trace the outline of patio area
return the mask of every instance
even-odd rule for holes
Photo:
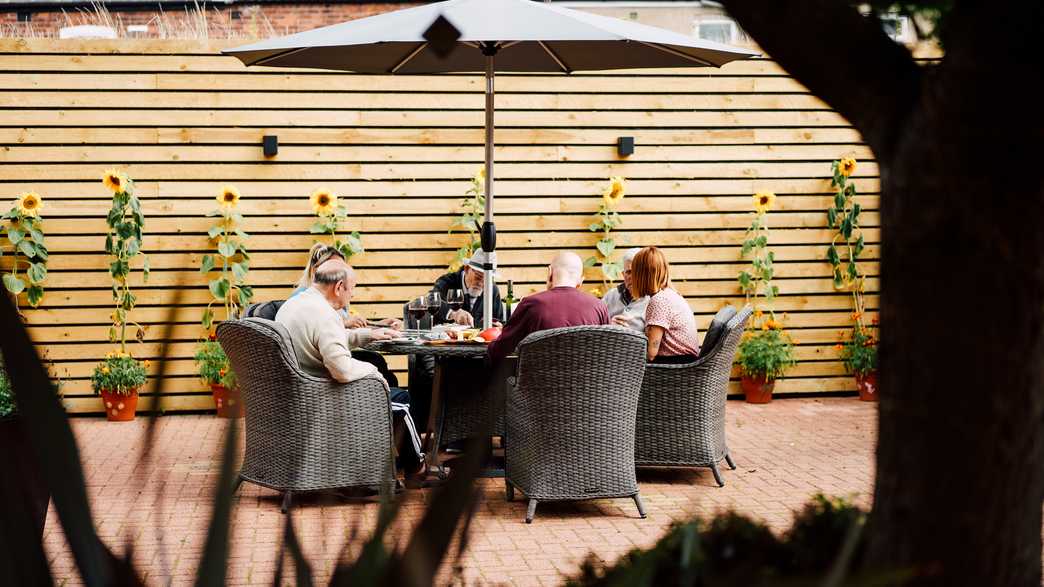
[[[709,470],[641,470],[638,478],[649,516],[639,520],[629,499],[541,505],[533,525],[524,524],[525,501],[505,502],[502,479],[480,479],[482,494],[459,575],[469,584],[557,585],[574,573],[589,552],[609,562],[636,546],[650,547],[671,523],[729,508],[760,517],[778,531],[788,527],[793,512],[816,493],[852,496],[861,506],[870,506],[877,413],[877,405],[850,398],[801,398],[757,406],[731,400],[727,406],[727,439],[739,469],[723,472],[726,486],[718,489]],[[136,562],[148,584],[192,584],[209,522],[225,421],[210,415],[177,415],[161,419],[152,467],[137,466],[147,419],[116,425],[95,417],[71,420],[80,445],[94,517],[101,537],[119,553],[126,540],[133,540]],[[284,524],[277,493],[245,483],[235,508],[229,574],[229,584],[272,584]],[[329,578],[347,537],[355,531],[363,538],[374,528],[378,506],[374,500],[349,501],[333,498],[327,503],[304,499],[292,510],[305,553],[319,582]],[[55,576],[64,585],[81,584],[52,509],[44,536]],[[432,490],[403,492],[401,514],[390,536],[404,538],[419,519]],[[451,561],[443,566],[440,583],[454,579]]]

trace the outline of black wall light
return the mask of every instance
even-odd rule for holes
[[[617,148],[619,156],[624,157],[628,156],[634,153],[635,144],[634,141],[634,137],[626,136],[618,138]]]
[[[278,137],[275,135],[265,135],[263,138],[263,152],[265,157],[272,157],[278,154]]]

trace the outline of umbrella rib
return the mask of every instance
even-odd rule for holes
[[[714,63],[701,59],[677,50],[667,46],[656,43],[652,43],[641,41],[634,41],[636,42],[681,58],[692,62],[699,63],[706,66],[717,67]]]
[[[313,47],[298,47],[300,48],[289,49],[250,63],[251,66],[258,65],[263,65],[273,60],[289,56],[312,48]]]
[[[572,71],[554,51],[546,44],[542,41],[537,41],[541,48],[556,62],[559,67],[563,72],[568,74]]]
[[[411,60],[425,48],[426,48],[428,44],[427,40],[418,46],[401,60],[393,67],[391,68],[390,73],[394,74],[398,72],[403,66]]]

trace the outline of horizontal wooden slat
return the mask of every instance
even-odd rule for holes
[[[281,145],[308,144],[391,144],[414,145],[439,144],[484,144],[484,130],[478,129],[376,128],[354,129],[300,128],[289,127],[235,128],[188,127],[184,128],[125,128],[115,129],[100,127],[63,128],[0,128],[0,144],[196,144],[260,144],[264,135],[277,135]],[[816,128],[800,129],[747,128],[722,130],[695,129],[686,131],[646,129],[631,131],[639,148],[649,145],[738,144],[862,144],[862,138],[855,130],[846,128]],[[496,129],[497,145],[516,144],[590,144],[614,145],[621,131],[616,129],[516,129]]]
[[[185,109],[131,110],[82,109],[73,110],[22,109],[4,126],[143,126],[150,127],[219,126],[223,127],[238,126],[399,127],[483,127],[484,117],[482,111],[364,111],[342,110],[289,110],[266,108],[244,110],[189,110]],[[850,127],[842,116],[830,111],[739,111],[726,112],[702,111],[618,112],[596,111],[566,111],[548,112],[500,111],[495,114],[497,128],[578,128],[597,127],[646,128],[771,127]]]
[[[213,161],[255,163],[264,159],[257,146],[149,146],[139,145],[122,147],[98,146],[17,146],[0,148],[0,164],[29,163],[42,161],[111,163],[168,161],[184,163]],[[414,145],[384,146],[379,149],[369,146],[327,146],[289,146],[281,148],[278,156],[267,161],[272,163],[389,162],[438,162],[481,161],[484,153],[481,146],[434,146]],[[627,159],[630,164],[647,162],[752,161],[788,161],[831,160],[838,156],[839,148],[832,145],[796,145],[778,146],[714,145],[700,146],[675,145],[642,147]],[[521,162],[602,162],[618,160],[614,145],[597,147],[575,146],[502,146],[495,149],[496,160],[504,163]],[[864,160],[872,157],[872,152],[865,146],[849,146],[843,150],[848,155]]]

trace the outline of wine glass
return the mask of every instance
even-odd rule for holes
[[[428,310],[427,305],[426,296],[419,296],[410,300],[407,309],[409,316],[415,321],[417,330],[421,329],[421,322]]]
[[[451,289],[447,291],[446,302],[451,310],[456,311],[462,309],[464,302],[464,294],[462,289]]]
[[[435,317],[441,308],[442,302],[440,293],[436,291],[431,291],[425,296],[426,308],[428,313],[431,317],[431,327],[435,327]]]

